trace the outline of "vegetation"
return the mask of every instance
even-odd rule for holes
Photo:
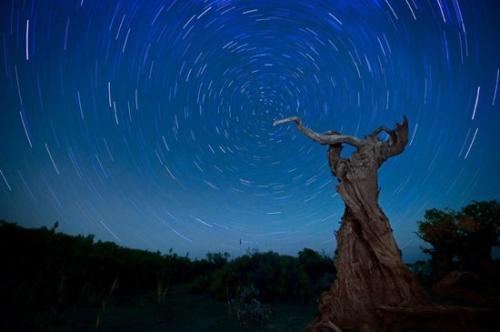
[[[230,261],[228,253],[208,253],[205,258],[193,260],[177,255],[171,251],[167,254],[124,248],[110,242],[94,241],[93,236],[71,236],[57,232],[57,223],[52,228],[26,229],[4,221],[0,221],[0,256],[3,271],[0,275],[0,304],[4,312],[12,313],[3,317],[8,320],[1,324],[27,324],[31,328],[43,326],[42,330],[52,328],[62,313],[71,308],[75,310],[83,307],[96,308],[94,328],[100,329],[111,307],[126,298],[149,294],[157,305],[166,305],[170,293],[175,289],[187,289],[194,297],[206,294],[229,305],[226,312],[244,326],[268,320],[271,310],[262,303],[276,303],[283,301],[313,304],[314,300],[320,292],[328,287],[334,276],[333,260],[310,249],[303,249],[296,258],[271,252],[251,252]]]
[[[473,202],[459,211],[431,209],[426,211],[423,221],[418,222],[418,235],[433,247],[423,251],[431,255],[431,269],[434,280],[439,280],[452,270],[463,270],[473,272],[488,279],[496,279],[494,264],[492,257],[492,248],[500,245],[500,205],[498,201],[486,201],[482,202]]]
[[[52,228],[28,229],[0,220],[0,260],[2,267],[0,278],[0,330],[44,331],[49,330],[131,330],[219,330],[301,331],[317,312],[316,298],[333,283],[336,273],[332,258],[308,248],[301,250],[296,257],[267,252],[250,251],[245,255],[231,259],[228,253],[209,253],[201,260],[175,254],[172,250],[165,254],[121,247],[111,242],[94,241],[93,236],[71,236],[58,232],[56,223]],[[499,244],[500,204],[496,201],[471,203],[459,211],[430,209],[418,224],[418,235],[432,247],[423,250],[431,255],[430,262],[420,261],[410,266],[411,272],[429,289],[432,282],[455,270],[470,271],[489,281],[497,293],[500,278],[498,262],[492,259],[491,250]]]

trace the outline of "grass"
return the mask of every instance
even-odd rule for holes
[[[277,331],[303,331],[316,314],[316,303],[292,303],[280,302],[271,305],[271,315],[268,321],[261,323],[242,324],[234,316],[230,314],[226,303],[215,300],[207,294],[197,295],[190,293],[186,285],[179,285],[169,290],[163,302],[159,304],[156,292],[120,298],[113,297],[106,305],[106,309],[80,306],[61,310],[47,309],[43,311],[17,310],[17,316],[9,316],[9,325],[17,331],[187,331]],[[11,330],[8,326],[4,326],[4,331]]]

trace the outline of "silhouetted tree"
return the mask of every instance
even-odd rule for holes
[[[432,209],[425,211],[424,220],[418,222],[418,235],[433,247],[423,251],[431,255],[431,266],[434,279],[439,279],[452,270],[457,268],[474,272],[483,276],[489,276],[493,266],[491,252],[493,247],[499,245],[500,227],[500,205],[497,200],[492,201],[474,202],[466,206],[459,211]]]

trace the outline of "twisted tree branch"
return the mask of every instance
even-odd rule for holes
[[[297,129],[301,132],[307,137],[323,145],[329,145],[341,143],[349,144],[356,147],[361,147],[361,140],[353,136],[338,134],[334,133],[330,134],[320,134],[302,125],[301,119],[296,116],[290,117],[274,121],[273,124],[275,126],[291,122],[295,122]]]
[[[390,139],[383,143],[381,150],[383,157],[388,158],[397,155],[403,152],[404,149],[408,142],[408,120],[405,115],[402,123],[396,123],[396,128],[388,132]]]

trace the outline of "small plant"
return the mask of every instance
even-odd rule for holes
[[[167,258],[166,262],[167,264],[163,266],[161,270],[157,275],[156,292],[157,300],[157,304],[162,305],[165,303],[165,299],[171,284],[172,280],[172,271],[173,269],[171,260]],[[172,256],[168,257],[171,258]]]
[[[120,278],[116,277],[113,282],[108,292],[103,298],[101,306],[101,308],[98,313],[96,318],[95,327],[95,331],[99,330],[102,324],[103,316],[107,308],[107,304],[111,301],[111,298],[114,292],[119,286],[119,279]]]
[[[169,289],[168,283],[164,280],[162,279],[158,279],[157,284],[157,302],[160,306],[161,305],[165,304],[165,299]]]
[[[256,323],[261,324],[268,320],[271,314],[270,305],[262,304],[257,298],[259,291],[252,286],[242,288],[238,298],[229,300],[228,303],[229,309],[229,313],[235,317],[241,326],[248,326]]]

